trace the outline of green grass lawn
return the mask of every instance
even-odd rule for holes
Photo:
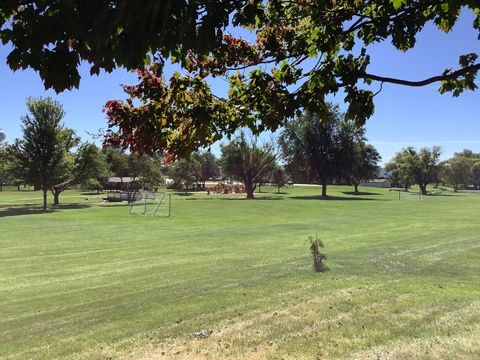
[[[240,196],[212,195],[173,196],[173,216],[155,218],[130,215],[126,204],[103,204],[98,197],[71,191],[61,195],[62,207],[45,212],[40,211],[40,192],[0,192],[0,358],[5,359],[169,359],[221,358],[236,359],[349,359],[479,359],[480,353],[480,195],[442,191],[421,201],[414,197],[399,201],[397,193],[382,189],[362,188],[363,195],[351,195],[351,187],[329,187],[330,199],[321,201],[319,187],[290,187],[277,194],[275,189],[266,187],[257,200],[247,201]],[[323,273],[314,273],[306,239],[315,234],[324,241],[328,270]]]

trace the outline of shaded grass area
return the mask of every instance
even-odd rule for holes
[[[186,197],[174,196],[172,218],[152,218],[129,215],[125,204],[103,204],[98,196],[69,192],[60,200],[65,204],[46,213],[39,211],[40,194],[0,193],[0,215],[1,232],[0,275],[0,358],[12,359],[91,358],[95,359],[116,358],[315,358],[476,358],[480,353],[478,341],[480,334],[480,197],[475,195],[429,196],[421,200],[397,201],[397,194],[381,189],[361,188],[362,195],[348,194],[350,188],[337,186],[329,189],[333,199],[361,199],[354,201],[325,201],[317,198],[321,190],[316,187],[289,187],[279,196],[274,188],[262,187],[261,201],[238,201],[245,196],[196,194]],[[306,237],[316,234],[325,242],[329,272],[313,273]]]

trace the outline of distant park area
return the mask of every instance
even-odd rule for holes
[[[351,187],[331,185],[327,197],[322,197],[320,186],[263,187],[252,202],[237,194],[173,193],[171,217],[132,215],[128,203],[105,203],[102,194],[65,190],[60,205],[42,211],[42,192],[6,188],[0,194],[1,251],[0,256],[0,358],[5,359],[197,359],[221,358],[230,359],[447,359],[480,358],[480,191],[455,191],[448,187],[428,188],[428,195],[420,197],[417,188],[402,194],[382,188],[360,187],[356,194]],[[324,272],[314,272],[307,238],[314,236],[322,240],[327,258]]]

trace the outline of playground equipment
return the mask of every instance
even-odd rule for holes
[[[207,193],[209,194],[213,193],[214,194],[230,194],[234,192],[235,193],[245,193],[245,188],[243,185],[239,184],[234,185],[226,184],[222,182],[221,182],[216,185],[207,188]]]
[[[107,196],[103,199],[109,202],[121,202],[125,201],[130,202],[143,199],[142,198],[142,193],[138,191],[133,191],[113,190],[107,190]]]
[[[149,192],[146,191],[139,193],[142,196],[137,197],[132,203],[130,207],[130,214],[142,215],[145,216],[157,216],[170,217],[171,213],[171,193],[161,193]]]

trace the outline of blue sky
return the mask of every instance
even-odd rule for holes
[[[366,124],[368,140],[375,145],[386,163],[401,148],[410,145],[416,147],[439,145],[443,148],[442,158],[449,158],[454,152],[468,148],[480,153],[480,91],[463,93],[459,98],[454,98],[449,94],[439,95],[437,84],[421,88],[404,87],[385,83],[382,91],[376,98],[376,113]],[[25,99],[29,96],[49,96],[59,101],[66,111],[65,124],[74,129],[85,140],[92,140],[85,131],[92,132],[107,126],[105,116],[101,111],[106,101],[113,99],[125,99],[120,84],[135,84],[137,79],[136,75],[125,70],[119,69],[110,74],[102,74],[98,76],[89,76],[89,66],[81,65],[82,79],[79,90],[67,91],[57,95],[53,90],[45,91],[38,75],[31,70],[12,72],[5,62],[9,51],[8,47],[0,45],[0,126],[7,134],[7,141],[11,142],[17,137],[21,137],[20,117],[26,113]],[[380,75],[418,80],[441,73],[446,67],[458,67],[458,57],[463,54],[473,52],[480,53],[480,43],[475,32],[472,28],[472,15],[464,12],[455,28],[449,34],[445,34],[430,25],[419,35],[416,48],[405,53],[393,49],[389,43],[380,44],[368,49],[373,61],[368,72]],[[220,95],[225,94],[226,82],[218,79],[212,83],[215,92]],[[339,95],[331,99],[343,108],[343,97]],[[218,146],[214,146],[213,151],[218,152]]]

